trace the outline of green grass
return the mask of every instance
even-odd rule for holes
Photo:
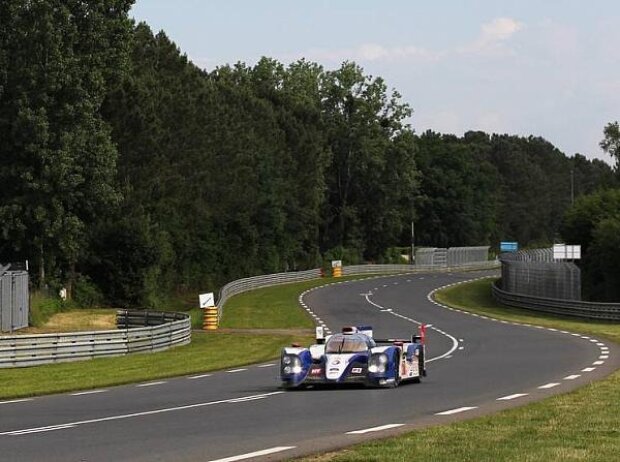
[[[279,355],[282,347],[295,342],[308,344],[312,341],[312,337],[292,332],[288,335],[273,335],[234,333],[206,333],[194,332],[191,344],[152,354],[140,354],[26,368],[1,369],[2,386],[0,390],[0,399],[6,399],[103,387],[198,373],[240,366],[272,359]],[[331,277],[304,282],[260,289],[230,298],[225,310],[230,323],[228,327],[299,329],[313,327],[313,322],[299,306],[298,297],[304,290],[333,282]],[[63,306],[58,300],[42,297],[36,301],[39,325],[43,325],[54,314],[62,310]],[[189,302],[181,298],[166,303],[170,310],[191,312],[194,326],[202,326],[202,310],[191,308]],[[338,280],[356,279],[352,277]]]
[[[224,306],[220,327],[227,328],[279,329],[294,328],[314,328],[314,321],[305,311],[300,309],[298,298],[303,291],[334,282],[359,279],[367,276],[351,276],[338,278],[325,278],[258,289],[240,294],[230,299]]]
[[[43,295],[41,292],[33,292],[30,299],[29,318],[29,324],[33,327],[41,327],[55,314],[63,310],[63,304],[60,299]]]
[[[304,461],[451,461],[493,462],[516,461],[571,461],[604,462],[620,460],[620,370],[605,380],[593,383],[573,392],[557,396],[519,408],[512,409],[482,418],[412,432],[400,437],[375,441],[338,452],[308,458]],[[570,330],[620,342],[620,324],[581,321],[537,314],[498,305],[489,294],[491,281],[487,279],[452,287],[437,293],[437,299],[458,308],[503,319]]]
[[[152,354],[145,353],[112,358],[103,358],[92,360],[26,368],[4,369],[0,370],[2,385],[0,389],[0,399],[7,399],[96,388],[204,372],[245,365],[268,360],[278,356],[282,347],[295,342],[307,343],[311,341],[310,337],[234,334],[212,333],[193,333],[191,344]]]
[[[581,333],[585,333],[607,338],[620,344],[620,323],[586,321],[572,318],[549,315],[521,309],[508,307],[497,303],[492,297],[490,288],[493,279],[483,279],[469,283],[455,286],[439,291],[435,295],[436,300],[444,304],[460,309],[510,321],[533,324]]]

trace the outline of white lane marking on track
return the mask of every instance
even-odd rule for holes
[[[607,355],[603,355],[599,356],[599,359],[609,359],[609,356]]]
[[[0,405],[7,404],[19,403],[33,401],[33,398],[24,398],[22,399],[16,399],[4,401],[0,401]]]
[[[206,373],[208,374],[204,374],[192,376],[188,377],[189,380],[192,380],[204,378],[212,376],[212,374]]]
[[[161,385],[167,383],[164,381],[159,381],[155,382],[152,382],[136,385],[136,387],[147,387]]]
[[[583,369],[582,368],[581,372],[591,372],[595,370],[597,368],[595,367],[587,367]]]
[[[8,435],[13,436],[44,431],[75,427],[82,425],[127,419],[172,412],[223,404],[232,404],[268,398],[268,397],[285,393],[281,391],[257,395],[207,402],[175,407],[158,409],[127,414],[86,420],[66,423],[57,425],[42,427],[37,427],[10,431],[0,432],[0,436]]]
[[[454,409],[445,411],[434,414],[436,415],[451,415],[472,410],[478,408],[476,407],[462,407]]]
[[[601,342],[597,342],[596,345],[599,346],[605,346],[605,344]]]
[[[595,366],[602,365],[603,365],[605,361],[597,360],[599,361],[595,361],[591,364]]]
[[[582,376],[579,374],[574,374],[572,375],[567,376],[562,380],[574,380]]]
[[[432,329],[445,336],[452,340],[452,346],[449,351],[441,355],[432,358],[426,359],[426,363],[432,362],[440,359],[447,358],[458,348],[458,340],[451,335],[431,325],[427,325],[427,329],[428,328]],[[407,318],[400,314],[392,311],[390,314],[404,319],[417,325],[421,325],[422,323],[411,318]],[[386,308],[374,302],[366,294],[365,298],[368,303],[380,309],[381,311],[386,310]]]
[[[234,462],[253,458],[272,454],[293,449],[297,446],[281,446],[279,447],[275,447],[250,453],[218,459],[212,460],[207,462]]]
[[[109,390],[103,389],[99,389],[101,390],[93,390],[81,392],[72,393],[71,396],[79,396],[96,394],[103,393],[107,392]]]
[[[236,373],[244,371],[246,371],[249,369],[245,368],[239,368],[241,369],[236,369],[225,371],[228,373]]]
[[[358,430],[346,432],[346,434],[352,435],[355,434],[363,434],[372,432],[376,432],[399,427],[404,426],[404,424],[386,424],[386,425],[374,427]]]
[[[503,400],[511,400],[526,396],[528,396],[528,394],[526,393],[516,393],[518,394],[514,394],[498,398],[497,399],[498,401]]]
[[[270,364],[265,364],[257,366],[259,368],[263,368],[275,366],[275,363],[268,363]]]
[[[33,429],[30,429],[12,432],[7,433],[8,435],[15,436],[26,435],[35,433],[39,433],[52,431],[66,429],[75,427],[75,425],[68,424],[66,425],[58,425],[45,427],[41,427]]]
[[[549,383],[538,387],[538,389],[549,389],[560,385],[560,383]]]

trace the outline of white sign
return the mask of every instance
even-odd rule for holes
[[[336,260],[332,261],[332,268],[342,267],[342,261],[340,260]]]
[[[199,304],[200,308],[214,307],[215,306],[214,299],[214,294],[212,293],[207,293],[203,294],[199,294]]]
[[[554,244],[553,249],[553,256],[554,260],[574,260],[581,259],[581,245]]]

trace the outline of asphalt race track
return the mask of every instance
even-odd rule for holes
[[[4,461],[196,461],[275,460],[340,447],[374,437],[380,437],[436,422],[442,423],[491,412],[566,391],[602,377],[620,367],[620,347],[582,335],[496,321],[439,307],[427,298],[432,289],[485,275],[481,273],[445,274],[436,273],[385,277],[331,285],[304,294],[302,301],[314,317],[335,332],[345,325],[373,325],[376,337],[410,336],[420,322],[433,325],[427,331],[428,376],[419,384],[404,384],[396,389],[325,389],[284,392],[278,388],[278,362],[162,381],[83,392],[0,402],[0,459]]]

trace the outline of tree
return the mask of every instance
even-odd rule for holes
[[[2,248],[24,259],[36,255],[33,265],[38,273],[38,283],[44,284],[47,276],[74,279],[75,266],[84,250],[88,228],[99,216],[112,208],[119,198],[115,186],[116,151],[107,125],[100,116],[99,111],[108,86],[118,79],[124,68],[126,46],[131,24],[127,14],[132,2],[124,0],[77,1],[43,0],[28,2],[10,0],[0,3],[2,77],[0,97],[0,183],[11,186],[0,190],[0,215]]]
[[[604,130],[604,139],[600,143],[601,148],[608,153],[614,158],[616,163],[615,168],[617,172],[620,172],[620,127],[618,121],[607,124]]]
[[[392,187],[398,193],[409,197],[413,195],[412,180],[415,169],[410,150],[407,155],[411,161],[406,161],[403,184],[388,184],[386,175],[391,175],[388,157],[389,153],[403,155],[402,149],[393,150],[394,140],[407,130],[403,120],[411,114],[409,106],[400,101],[400,95],[395,91],[388,93],[384,80],[364,75],[363,70],[353,63],[345,62],[338,70],[325,73],[322,78],[322,91],[323,107],[331,159],[326,175],[328,197],[324,207],[322,237],[323,249],[339,246],[355,248],[360,254],[366,251],[366,258],[377,258],[378,246],[369,244],[369,230],[364,228],[373,219],[378,226],[372,226],[372,234],[385,232],[393,234],[386,226],[393,221],[387,218],[391,212],[390,208],[382,207],[386,202],[386,189]]]
[[[583,292],[586,298],[601,301],[619,301],[620,274],[617,269],[620,221],[620,189],[609,189],[580,197],[566,213],[562,229],[562,237],[569,243],[582,245],[582,260],[578,263],[582,269]]]

